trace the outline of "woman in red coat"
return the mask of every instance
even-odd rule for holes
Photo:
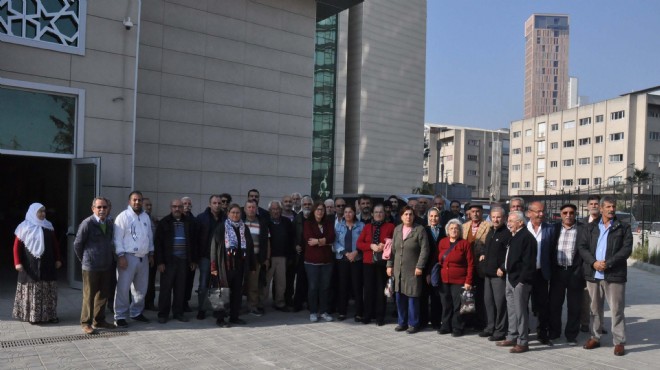
[[[392,239],[395,225],[385,221],[385,213],[383,205],[379,204],[374,207],[373,214],[373,219],[371,223],[365,225],[358,239],[357,246],[363,255],[364,315],[362,322],[368,325],[372,319],[376,319],[378,327],[384,325],[385,316],[386,300],[384,293],[384,289],[387,281],[386,266],[386,262],[382,258],[382,253],[387,239]]]
[[[460,313],[461,302],[461,298],[463,290],[470,290],[472,284],[474,268],[472,250],[468,242],[462,238],[462,223],[457,219],[452,219],[447,224],[445,228],[448,236],[442,239],[439,244],[438,260],[441,266],[440,274],[442,283],[438,289],[440,295],[442,306],[442,322],[439,334],[445,334],[452,333],[452,336],[458,337],[463,335],[464,327],[464,323]]]

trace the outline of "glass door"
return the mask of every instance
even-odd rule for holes
[[[67,275],[70,288],[82,289],[82,274],[81,265],[75,254],[73,244],[79,225],[84,219],[92,214],[91,208],[92,200],[100,194],[100,158],[81,158],[77,159],[72,159],[71,168],[70,202],[69,223],[67,236],[68,246],[68,267]]]

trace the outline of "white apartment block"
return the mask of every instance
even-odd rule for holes
[[[637,169],[645,168],[650,174],[660,175],[660,85],[652,88],[624,94],[617,98],[512,122],[510,128],[510,142],[509,195],[551,195],[569,192],[611,193],[617,183],[623,182]],[[651,191],[642,186],[642,193]]]
[[[507,197],[509,158],[509,133],[508,129],[492,130],[431,124],[425,124],[425,145],[428,149],[428,154],[424,160],[424,175],[423,180],[432,183],[463,184],[472,190],[472,198],[489,198],[493,200],[499,200]]]

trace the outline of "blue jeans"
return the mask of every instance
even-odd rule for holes
[[[332,276],[332,269],[333,265],[331,263],[318,265],[305,263],[304,266],[306,271],[308,283],[308,305],[310,312],[314,314],[319,313],[327,313],[329,308],[329,300],[331,292],[330,288]]]
[[[198,311],[205,311],[205,307],[204,305],[206,301],[209,287],[210,271],[210,258],[206,257],[202,257],[199,261],[199,265],[198,266],[199,270],[198,301]]]
[[[398,317],[398,325],[401,326],[415,327],[415,328],[419,327],[419,315],[420,311],[419,298],[417,297],[410,297],[403,294],[397,291],[396,296],[397,309]]]

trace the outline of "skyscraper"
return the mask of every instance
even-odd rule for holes
[[[568,15],[550,14],[532,14],[525,23],[525,78],[524,117],[528,118],[563,110],[567,107],[567,94],[569,78],[568,71],[569,41],[569,19]]]

